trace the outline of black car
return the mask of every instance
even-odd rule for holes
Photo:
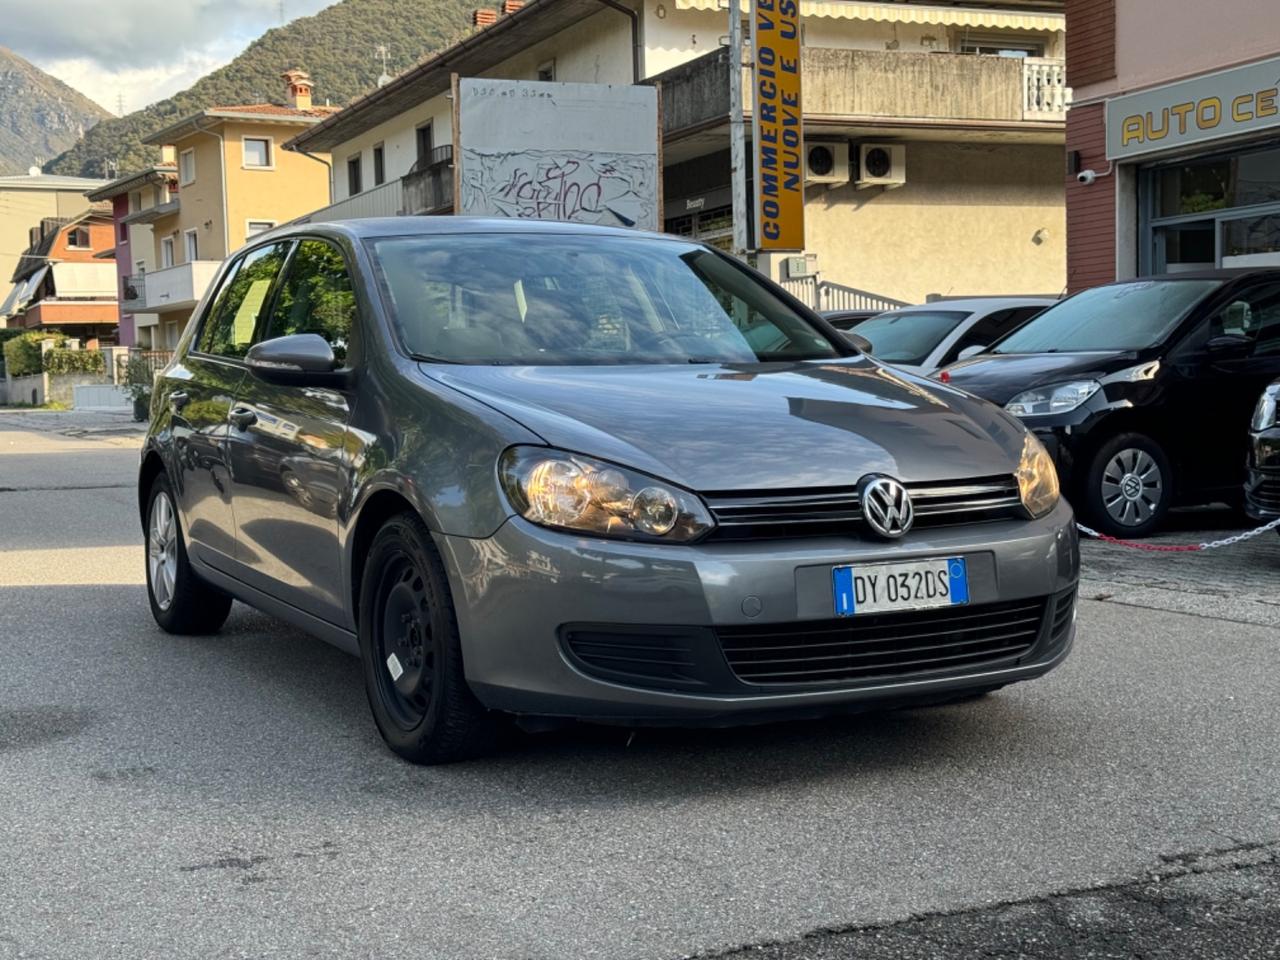
[[[1239,502],[1247,451],[1246,422],[1261,390],[1280,373],[1280,268],[1187,273],[1127,281],[1087,290],[1045,311],[981,355],[952,365],[938,375],[949,383],[1000,405],[1023,421],[1044,441],[1057,462],[1067,494],[1086,521],[1114,536],[1143,536],[1155,530],[1170,507],[1183,503]]]
[[[1267,522],[1280,518],[1280,420],[1277,415],[1280,404],[1280,379],[1267,387],[1258,401],[1251,424],[1251,443],[1248,474],[1245,488],[1247,513],[1252,517]]]

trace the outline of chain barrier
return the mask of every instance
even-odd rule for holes
[[[1229,546],[1249,540],[1270,531],[1280,528],[1280,516],[1268,523],[1255,529],[1218,540],[1191,544],[1171,545],[1146,543],[1126,540],[1103,534],[1083,524],[1076,522],[1077,529],[1086,536],[1108,543],[1148,552],[1169,553],[1177,553],[1200,552]]]

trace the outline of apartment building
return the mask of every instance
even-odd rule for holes
[[[883,300],[921,301],[929,294],[1055,293],[1065,283],[1065,213],[1062,168],[1067,90],[1064,68],[1066,24],[1061,1],[970,4],[801,0],[806,169],[805,249],[800,257],[763,257],[760,264],[776,277],[811,290],[818,278],[876,293]],[[596,0],[509,0],[501,10],[478,10],[473,34],[293,138],[288,148],[331,153],[334,203],[314,218],[450,212],[452,201],[452,109],[448,96],[450,75],[531,80],[662,84],[665,230],[728,247],[732,233],[729,145],[729,58],[723,46],[729,23],[719,0],[626,0],[604,7]]]
[[[117,228],[128,227],[129,260],[135,271],[126,275],[129,311],[156,319],[142,323],[139,341],[157,349],[172,349],[223,260],[253,236],[324,205],[329,199],[328,157],[321,154],[306,155],[279,149],[285,141],[330,115],[336,108],[312,105],[312,80],[301,70],[284,73],[286,104],[268,103],[214,107],[194,114],[148,136],[144,142],[161,147],[164,156],[172,158],[173,169],[153,172],[160,178],[138,197],[139,208],[122,217]],[[150,258],[140,254],[132,228],[146,226],[151,234]]]
[[[1173,273],[1215,267],[1280,265],[1280,40],[1274,0],[1221,0],[1209,14],[1203,6],[1143,0],[1068,0],[1069,76],[1076,99],[1068,117],[1067,146],[1068,271],[1071,290],[1140,275]]]
[[[118,312],[114,264],[110,261],[114,248],[113,226],[109,207],[98,204],[70,218],[48,217],[29,230],[29,242],[12,275],[13,285],[1,309],[9,315],[9,325],[33,330],[47,328],[76,336],[91,346],[116,344]]]
[[[42,174],[38,167],[34,167],[25,175],[0,177],[0,281],[7,281],[13,274],[23,253],[30,246],[30,228],[49,218],[69,219],[83,212],[85,207],[84,191],[100,185],[104,181]],[[5,290],[6,297],[0,299],[0,328],[7,325],[7,317],[2,305],[10,291]]]

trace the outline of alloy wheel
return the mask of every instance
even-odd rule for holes
[[[1159,465],[1149,453],[1139,448],[1127,448],[1118,452],[1106,465],[1101,478],[1101,495],[1104,506],[1110,518],[1120,526],[1135,527],[1148,522],[1159,508],[1164,498],[1164,480]]]
[[[378,686],[382,701],[393,721],[404,730],[412,730],[421,723],[430,707],[435,680],[435,657],[431,631],[430,608],[425,577],[410,557],[401,554],[388,564],[379,584],[378,598],[381,615],[375,619]]]
[[[157,607],[166,612],[173,603],[177,569],[177,522],[172,502],[166,492],[160,492],[153,498],[148,529],[147,551],[151,588]]]

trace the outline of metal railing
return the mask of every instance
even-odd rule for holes
[[[127,383],[129,379],[128,368],[130,363],[137,363],[139,370],[139,376],[145,365],[147,382],[154,380],[155,374],[169,364],[173,356],[173,351],[163,350],[146,350],[135,348],[128,351],[116,351],[116,383]]]
[[[822,281],[815,276],[789,279],[782,281],[782,285],[794,296],[814,309],[821,311],[865,310],[885,311],[908,305],[902,301],[830,281]]]
[[[1027,58],[1023,59],[1023,108],[1024,120],[1064,120],[1067,107],[1071,101],[1071,90],[1066,84],[1065,60],[1056,58]]]
[[[128,310],[136,309],[141,311],[145,306],[145,273],[125,276],[122,293],[121,306]]]
[[[430,162],[420,170],[417,165],[401,179],[403,191],[403,208],[407,214],[414,215],[437,213],[451,208],[453,204],[454,174],[452,144],[434,148],[430,155]]]

